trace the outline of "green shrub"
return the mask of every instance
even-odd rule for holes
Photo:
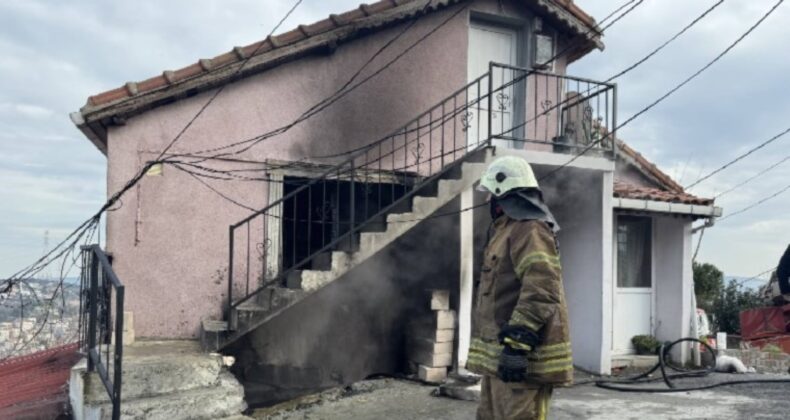
[[[650,335],[637,335],[632,338],[631,341],[634,346],[636,350],[637,354],[644,355],[650,355],[657,354],[657,351],[661,344],[654,336]]]

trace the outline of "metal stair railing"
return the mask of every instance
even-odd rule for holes
[[[354,251],[357,235],[364,229],[386,226],[386,215],[409,203],[415,194],[431,187],[434,180],[470,154],[482,148],[506,142],[512,147],[550,147],[556,152],[569,152],[575,148],[588,146],[607,127],[615,127],[614,85],[491,63],[489,71],[456,91],[434,106],[383,138],[353,151],[341,162],[306,180],[284,179],[276,181],[293,190],[229,227],[229,250],[226,320],[234,308],[250,300],[271,285],[284,285],[291,272],[312,267],[319,255],[338,249]],[[599,150],[611,150],[611,145],[600,145]]]
[[[80,346],[87,359],[87,373],[96,372],[106,390],[112,406],[111,419],[116,420],[121,418],[122,360],[123,346],[124,302],[125,289],[113,270],[111,263],[111,257],[104,252],[98,244],[81,247],[82,265],[80,299]]]

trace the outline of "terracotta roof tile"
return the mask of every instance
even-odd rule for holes
[[[615,181],[614,186],[614,196],[618,198],[622,198],[646,200],[695,205],[712,205],[715,200],[707,198],[701,198],[684,192],[660,190],[662,189],[639,186],[619,181]]]
[[[126,86],[114,89],[89,97],[87,105],[91,107],[102,108],[135,96],[158,90],[191,78],[214,71],[222,67],[239,62],[255,54],[262,54],[277,48],[299,42],[322,33],[350,24],[357,20],[372,16],[419,0],[382,0],[371,4],[362,4],[358,8],[339,14],[332,14],[328,18],[309,25],[300,25],[291,31],[242,47],[238,47],[229,53],[225,53],[211,59],[204,59],[199,62],[177,70],[167,72],[161,76],[156,76],[139,83],[131,90]],[[583,11],[570,0],[552,0],[557,4],[587,26],[591,28],[596,28],[594,19]],[[435,2],[433,7],[437,8],[441,5],[448,5],[457,3],[464,0],[441,0]]]
[[[682,186],[677,183],[668,175],[659,169],[655,164],[651,162],[624,142],[618,139],[618,151],[626,155],[635,160],[640,167],[647,172],[665,187],[670,190],[677,192],[683,192],[684,190]]]
[[[29,418],[54,418],[61,414],[68,400],[67,389],[67,384],[70,374],[70,369],[80,360],[81,356],[78,352],[78,343],[73,343],[0,362],[0,418],[13,418],[25,416]]]

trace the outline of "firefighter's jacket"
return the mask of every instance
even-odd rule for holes
[[[572,383],[573,371],[566,302],[562,282],[560,261],[555,237],[550,227],[544,222],[536,220],[517,221],[503,214],[494,221],[491,236],[485,252],[480,279],[475,295],[472,325],[472,339],[467,365],[470,371],[484,375],[496,376],[500,353],[503,348],[497,337],[502,328],[507,325],[524,326],[537,333],[541,343],[528,354],[527,382],[540,384],[568,385]]]

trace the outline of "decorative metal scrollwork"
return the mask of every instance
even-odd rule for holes
[[[423,151],[425,147],[424,143],[418,142],[417,143],[414,148],[411,149],[411,153],[415,161],[419,162],[422,156]]]
[[[263,242],[256,243],[255,247],[258,254],[259,259],[262,260],[268,256],[271,250],[272,242],[270,238],[266,238]]]
[[[333,209],[330,201],[326,201],[320,206],[315,208],[314,213],[317,219],[322,221],[331,220],[331,218],[333,213]]]
[[[548,99],[544,99],[546,100],[541,101],[540,105],[543,110],[543,113],[547,116],[551,115],[551,110],[554,102]]]
[[[462,131],[466,132],[469,128],[474,117],[474,114],[467,110],[463,113],[461,115]]]
[[[498,109],[501,111],[505,111],[509,106],[511,101],[511,96],[503,92],[499,92],[496,96]]]

